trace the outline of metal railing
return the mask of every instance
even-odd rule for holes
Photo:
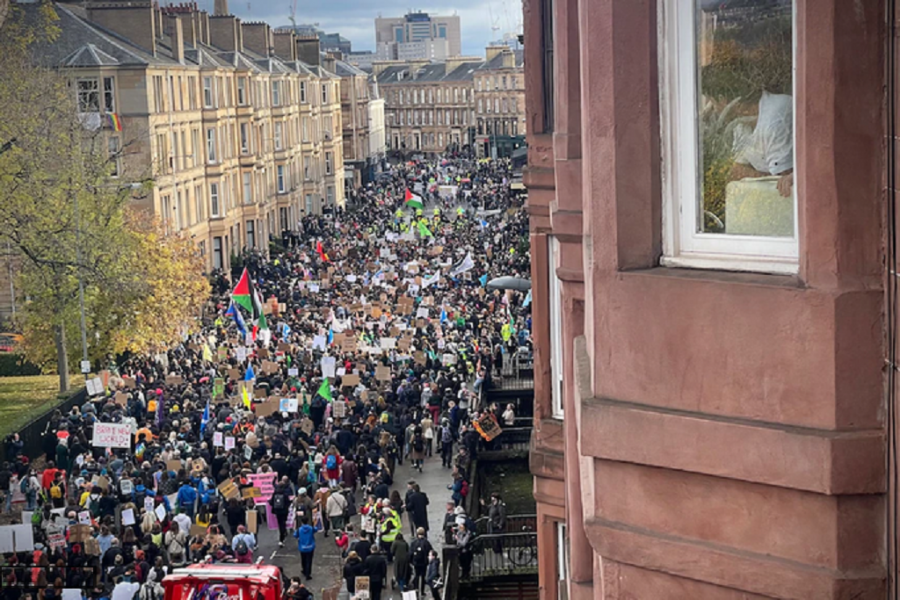
[[[490,442],[486,442],[482,440],[482,450],[488,452],[506,450],[528,451],[530,448],[530,443],[533,427],[529,426],[527,427],[520,427],[504,428],[499,436]]]
[[[459,558],[460,580],[480,580],[487,577],[512,575],[537,574],[538,565],[537,533],[531,532],[518,532],[520,533],[490,534],[477,536],[468,549],[461,549]]]
[[[494,532],[490,531],[489,522],[489,517],[485,516],[480,518],[475,521],[476,527],[476,534],[480,536],[495,533],[513,533],[532,532],[536,531],[537,521],[536,515],[530,514],[525,514],[521,515],[508,515],[506,518],[506,528],[501,532]],[[483,509],[487,510],[487,506]]]

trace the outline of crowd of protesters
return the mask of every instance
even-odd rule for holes
[[[31,597],[72,599],[76,587],[92,598],[155,600],[163,593],[159,582],[174,567],[195,562],[254,563],[261,529],[274,525],[281,545],[297,543],[302,575],[285,588],[293,600],[307,599],[317,543],[332,536],[345,560],[343,574],[351,594],[356,576],[369,576],[370,594],[376,600],[388,584],[438,595],[441,584],[439,549],[443,541],[470,548],[475,525],[462,509],[468,492],[471,462],[481,443],[484,416],[504,426],[515,421],[514,406],[485,405],[482,394],[502,372],[503,362],[530,349],[530,296],[520,292],[489,291],[484,283],[500,275],[529,277],[527,217],[511,191],[507,161],[447,160],[399,165],[377,183],[357,191],[348,207],[325,216],[305,216],[288,248],[269,257],[257,251],[242,255],[252,294],[250,310],[232,297],[237,278],[217,280],[201,331],[188,336],[182,345],[154,355],[124,357],[102,375],[103,390],[66,414],[53,414],[43,438],[44,459],[24,455],[17,436],[10,440],[0,475],[6,513],[21,508],[33,530],[34,552],[4,553],[4,593],[9,600]],[[393,488],[396,466],[406,461],[421,473],[427,457],[440,455],[450,483],[445,532],[429,532],[427,498],[415,481],[409,480],[404,498]],[[128,424],[132,435],[129,447],[99,447],[92,442],[96,423]],[[271,475],[272,488],[260,497],[260,476]],[[472,560],[463,553],[460,560],[466,577]]]

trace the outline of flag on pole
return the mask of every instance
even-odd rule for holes
[[[486,286],[488,279],[488,277],[486,273],[479,278],[479,281],[482,287]]]
[[[229,307],[225,314],[225,315],[233,318],[238,329],[241,335],[245,337],[247,332],[246,325],[242,316],[233,301]]]
[[[321,396],[330,402],[333,400],[330,384],[327,378],[324,379],[317,392],[317,394]]]
[[[208,343],[204,343],[202,351],[202,357],[204,361],[208,362],[212,362],[213,358],[211,350]]]
[[[444,323],[448,318],[448,316],[445,309],[442,307],[440,315],[440,323]]]
[[[523,307],[526,308],[531,304],[532,300],[532,292],[529,288],[529,290],[523,303]]]
[[[282,339],[283,341],[287,341],[290,334],[292,330],[291,329],[287,323],[283,323],[282,326]]]
[[[321,241],[317,241],[316,250],[320,257],[323,262],[330,262],[328,255],[325,252]]]
[[[474,268],[475,264],[470,252],[466,254],[466,255],[462,262],[449,273],[449,277],[455,277],[470,270]]]
[[[434,237],[432,233],[424,222],[420,221],[418,223],[418,230],[421,237]]]
[[[231,295],[233,303],[235,302],[246,309],[248,313],[253,314],[253,302],[251,290],[251,285],[248,271],[245,267],[241,276]]]
[[[204,412],[201,419],[200,429],[200,433],[201,437],[202,437],[209,421],[210,417],[210,409],[209,398],[207,401]]]
[[[252,403],[248,389],[248,386],[244,385],[242,388],[242,399],[245,406],[249,411],[252,407]]]
[[[421,288],[423,290],[436,283],[440,280],[441,276],[441,272],[437,271],[430,277],[424,279],[422,283]]]
[[[255,379],[255,373],[253,369],[251,364],[248,364],[248,367],[245,373],[244,380],[245,381],[251,381]]]
[[[420,196],[413,194],[407,187],[405,194],[404,205],[409,208],[414,209],[423,209],[424,205]]]

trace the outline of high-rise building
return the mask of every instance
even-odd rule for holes
[[[440,60],[461,55],[460,20],[458,16],[438,16],[420,12],[410,12],[402,17],[386,18],[379,17],[375,19],[376,41],[376,50],[379,60],[398,60],[403,53],[402,60],[432,59]],[[431,54],[438,54],[437,58]]]

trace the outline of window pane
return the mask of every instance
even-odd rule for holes
[[[793,151],[793,45],[792,0],[745,0],[735,3],[724,3],[719,0],[695,0],[698,76],[699,150],[699,204],[697,230],[701,232],[774,237],[794,237]]]

